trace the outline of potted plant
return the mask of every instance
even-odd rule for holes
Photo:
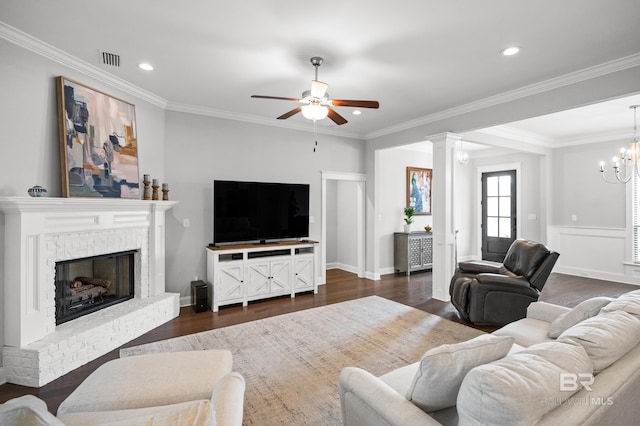
[[[404,219],[405,223],[404,228],[405,232],[411,232],[411,225],[413,222],[413,216],[415,215],[416,211],[414,207],[406,207],[404,210],[404,215],[405,215]]]

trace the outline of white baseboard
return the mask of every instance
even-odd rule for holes
[[[396,272],[394,267],[387,267],[385,268],[380,268],[379,273],[381,275],[391,274]]]
[[[339,269],[354,273],[354,274],[358,274],[358,268],[354,266],[348,265],[343,264],[338,262],[327,263],[326,270],[333,269]],[[365,271],[363,278],[373,280],[380,280],[381,273],[375,274],[369,271]]]
[[[603,280],[624,283],[639,286],[638,278],[634,279],[627,276],[627,274],[614,273],[581,267],[581,268],[561,266],[553,268],[553,272],[569,275]],[[637,269],[640,270],[640,264]]]
[[[340,269],[349,272],[357,274],[358,273],[358,269],[356,266],[344,264],[339,262],[332,262],[334,263],[327,264],[327,269]]]
[[[365,277],[366,279],[375,280],[373,281],[381,280],[381,275],[380,273],[376,273],[378,274],[368,271],[366,272],[365,273]]]

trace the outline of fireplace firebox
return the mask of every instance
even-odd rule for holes
[[[134,267],[137,250],[134,250],[90,257],[56,262],[55,272],[56,316],[56,326],[82,316],[133,298],[135,274]]]

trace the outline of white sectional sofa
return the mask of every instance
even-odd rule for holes
[[[339,382],[344,426],[389,425],[601,425],[639,424],[640,405],[637,401],[640,389],[640,290],[621,295],[618,299],[593,298],[571,309],[542,302],[534,302],[528,308],[527,317],[507,325],[494,332],[460,344],[446,345],[428,351],[420,361],[377,377],[357,367],[347,367],[341,373]]]
[[[245,383],[243,377],[236,372],[232,372],[232,352],[225,350],[209,350],[181,352],[163,353],[126,357],[110,361],[99,367],[62,402],[57,412],[57,417],[48,412],[45,402],[31,395],[25,396],[8,401],[0,406],[0,424],[5,425],[118,425],[122,426],[145,425],[197,425],[242,426]]]

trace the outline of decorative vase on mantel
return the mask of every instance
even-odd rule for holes
[[[405,234],[406,233],[410,233],[411,231],[411,224],[404,224],[403,226]]]
[[[28,189],[28,194],[32,197],[44,197],[47,195],[47,191],[45,188],[38,185],[36,185]]]

